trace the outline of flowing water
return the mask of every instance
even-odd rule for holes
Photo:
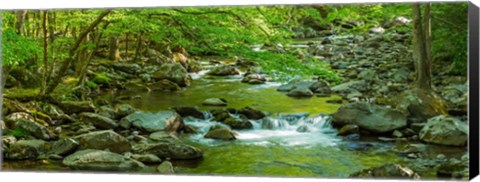
[[[401,143],[378,142],[375,138],[361,137],[355,139],[337,136],[337,130],[331,127],[328,115],[336,111],[342,105],[326,103],[327,100],[340,98],[335,96],[325,98],[315,97],[304,99],[291,98],[282,93],[275,90],[279,83],[269,82],[262,85],[251,85],[240,82],[242,76],[215,77],[206,75],[207,70],[192,74],[193,81],[192,85],[178,92],[169,93],[157,92],[122,92],[121,96],[131,96],[139,99],[133,99],[126,102],[141,110],[152,111],[159,111],[180,106],[195,106],[204,111],[208,119],[202,120],[189,117],[184,118],[185,123],[199,129],[199,134],[180,134],[180,138],[187,143],[203,150],[204,154],[203,159],[191,161],[172,161],[178,174],[213,175],[270,176],[318,177],[345,177],[354,172],[367,168],[382,165],[388,163],[398,163],[411,166],[419,162],[414,159],[409,159],[392,151],[392,147]],[[218,123],[210,121],[212,115],[206,112],[210,109],[218,109],[219,107],[201,106],[202,101],[212,97],[222,98],[228,101],[228,108],[234,108],[238,109],[249,106],[269,114],[269,120],[250,120],[255,128],[248,130],[236,130],[237,140],[231,141],[224,141],[205,138],[203,136],[211,126]],[[61,161],[7,161],[2,167],[8,170],[48,170],[65,171],[69,169],[61,165]],[[438,154],[443,154],[449,157],[458,157],[464,154],[466,150],[462,148],[456,148],[433,146],[428,145],[425,158],[434,158]],[[434,170],[427,168],[420,174],[427,178],[435,176]],[[156,166],[151,166],[143,172],[153,173]]]

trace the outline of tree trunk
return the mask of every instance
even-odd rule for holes
[[[135,53],[134,60],[138,61],[140,58],[140,56],[142,48],[142,40],[143,32],[142,32],[138,35],[137,40],[136,51]]]
[[[23,30],[24,26],[25,19],[27,14],[27,10],[19,10],[17,11],[16,12],[16,16],[15,29],[17,34],[22,35]]]
[[[97,17],[95,21],[90,24],[78,37],[73,45],[71,45],[68,55],[67,59],[62,64],[54,78],[51,79],[47,87],[45,92],[41,92],[46,94],[47,95],[53,92],[67,71],[71,63],[74,59],[76,54],[75,53],[79,47],[81,45],[80,44],[87,35],[89,33],[94,30],[95,27],[99,24],[100,24],[104,17],[108,15],[111,11],[112,10],[105,10]]]
[[[48,12],[46,9],[43,13],[42,27],[43,29],[43,58],[44,68],[42,84],[42,91],[46,91],[45,90],[47,83],[47,76],[49,71],[48,66],[48,37],[47,26],[48,16]],[[43,95],[46,93],[40,93]]]
[[[126,33],[125,36],[125,60],[128,60],[128,56],[129,42],[129,33]]]
[[[119,41],[118,37],[111,37],[109,40],[109,59],[112,60],[116,61],[121,59],[119,48]]]
[[[412,5],[413,15],[413,31],[414,35],[413,39],[414,55],[414,60],[416,73],[416,77],[414,85],[418,88],[426,90],[431,90],[431,61],[429,58],[430,53],[427,51],[431,49],[426,46],[431,46],[426,36],[427,35],[426,32],[429,32],[429,29],[423,26],[422,23],[421,7],[419,3],[415,3]],[[425,16],[424,22],[429,22],[431,17]]]

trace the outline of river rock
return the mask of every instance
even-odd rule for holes
[[[209,130],[205,135],[204,137],[207,138],[217,139],[224,140],[236,140],[235,133],[227,127],[226,126],[218,125],[219,124],[212,126]]]
[[[387,164],[382,166],[365,169],[361,171],[351,174],[350,177],[356,177],[377,178],[400,178],[415,179],[419,179],[420,177],[419,175],[409,168],[408,167],[404,167],[398,164]]]
[[[95,108],[92,102],[88,101],[64,101],[60,103],[60,106],[65,113],[67,114],[71,114],[85,112],[94,112],[95,110]]]
[[[40,155],[48,151],[49,146],[48,143],[42,140],[20,140],[10,146],[10,147],[6,154],[6,158],[9,159],[16,160],[35,159]]]
[[[100,115],[106,117],[110,119],[112,119],[116,118],[116,111],[109,105],[104,105],[100,107],[99,107],[98,111],[98,115]]]
[[[131,63],[126,63],[116,62],[112,65],[114,69],[127,73],[132,74],[136,74],[140,72],[141,71],[141,67],[137,64]]]
[[[216,67],[208,72],[207,74],[209,75],[220,76],[236,75],[240,74],[240,71],[236,68],[233,66],[227,65],[223,65],[225,66]]]
[[[49,153],[58,155],[63,156],[64,156],[68,155],[72,153],[78,148],[79,144],[79,142],[71,138],[64,138],[66,139],[61,139],[57,141],[53,144],[52,149]]]
[[[148,84],[148,88],[149,87],[151,91],[158,91],[173,92],[181,90],[180,86],[173,82],[169,80],[165,79],[159,81],[154,83]]]
[[[263,75],[256,73],[250,73],[252,74],[247,74],[242,80],[242,82],[252,84],[262,84],[266,82],[267,81],[265,77]]]
[[[458,146],[466,146],[467,144],[469,131],[468,130],[468,125],[462,122],[455,118],[448,116],[443,115],[435,117],[428,120],[427,124],[422,129],[419,134],[421,140],[430,143],[443,145]]]
[[[336,112],[332,116],[334,125],[345,126],[343,125],[352,124],[357,125],[361,128],[375,133],[383,133],[388,132],[405,127],[407,124],[406,115],[400,111],[383,106],[361,102],[357,102],[353,103],[350,103],[343,106]]]
[[[264,118],[266,116],[264,112],[254,109],[250,107],[244,107],[238,111],[238,115],[239,114],[245,115],[248,119],[252,119],[256,120]]]
[[[176,107],[175,110],[180,116],[184,117],[191,116],[200,119],[205,119],[204,113],[200,111],[197,107]]]
[[[287,96],[294,97],[311,97],[313,96],[313,92],[309,89],[305,87],[301,87],[297,88],[293,88],[295,89],[289,91],[287,94]]]
[[[15,127],[18,128],[23,129],[33,136],[39,139],[46,140],[50,140],[52,137],[46,127],[39,124],[39,123],[29,120],[20,119],[16,121]]]
[[[144,130],[148,132],[162,131],[175,132],[180,131],[184,125],[183,120],[180,115],[173,111],[162,111],[154,113],[149,112],[137,111],[123,118],[121,121],[131,123],[135,127],[139,129]]]
[[[195,147],[178,142],[170,142],[164,141],[166,142],[162,142],[150,144],[139,144],[134,146],[134,149],[135,153],[142,154],[153,154],[160,158],[181,159],[195,159],[202,158],[203,154],[203,152],[199,149]]]
[[[225,99],[217,98],[209,98],[205,100],[202,103],[202,105],[211,106],[227,106],[227,101]]]
[[[167,132],[163,131],[156,131],[158,132],[151,133],[149,136],[150,139],[157,141],[171,141],[172,139],[176,139],[176,137],[173,137],[175,136]]]
[[[24,120],[33,121],[35,120],[33,116],[25,112],[15,112],[8,115],[4,118],[6,127],[13,128],[14,128],[17,121],[18,120],[22,119]]]
[[[116,114],[117,118],[122,118],[126,116],[135,112],[135,108],[132,106],[128,104],[120,104],[115,106]]]
[[[97,131],[84,134],[72,138],[79,142],[80,146],[79,147],[80,150],[87,149],[97,149],[102,150],[107,149],[113,152],[120,153],[122,153],[130,151],[132,147],[126,138],[118,134],[111,130],[105,130],[101,131]]]
[[[366,83],[364,80],[361,80],[357,81],[352,81],[340,84],[331,88],[332,91],[338,93],[349,93],[355,90],[362,92],[362,91],[366,91],[367,87]]]
[[[253,128],[253,124],[248,120],[246,119],[230,117],[221,122],[229,126],[233,129],[251,129]]]
[[[358,125],[350,124],[346,124],[348,125],[344,125],[338,132],[338,135],[347,135],[357,133],[359,133],[360,130]]]
[[[166,79],[171,81],[182,87],[191,85],[191,78],[187,71],[181,64],[177,63],[171,63],[169,64],[163,64],[158,71],[156,71],[153,75],[153,79],[157,80],[161,80]]]
[[[157,168],[157,171],[162,174],[173,174],[175,173],[174,170],[172,163],[168,161],[166,161],[162,162]]]
[[[68,156],[64,159],[62,163],[67,166],[73,169],[103,171],[124,171],[131,170],[140,169],[145,167],[145,165],[138,161],[122,156],[122,155],[106,151],[91,149],[84,150],[78,151]]]
[[[107,117],[95,113],[91,113],[83,112],[85,113],[81,113],[80,116],[82,119],[83,120],[92,124],[97,128],[102,129],[114,129],[118,127],[118,124],[113,120]]]
[[[304,133],[311,132],[311,129],[307,126],[309,125],[303,125],[299,126],[296,130],[297,132]]]
[[[426,91],[421,89],[413,89],[409,90],[405,90],[402,94],[397,96],[392,99],[395,103],[393,105],[397,108],[401,110],[409,112],[408,118],[409,122],[426,122],[430,118],[435,116],[447,114],[444,101],[440,97],[434,93],[430,91]]]
[[[374,27],[369,29],[369,33],[380,34],[384,33],[385,31],[385,29],[381,27]]]
[[[150,154],[135,154],[131,155],[131,158],[135,160],[139,161],[146,164],[157,164],[162,162],[162,160],[158,157],[156,155]]]
[[[122,89],[123,88],[128,91],[133,92],[149,92],[150,90],[147,86],[142,83],[135,82],[129,81],[131,82],[128,82],[122,85]]]

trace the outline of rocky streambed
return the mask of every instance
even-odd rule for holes
[[[409,94],[401,95],[413,78],[413,69],[406,41],[410,35],[406,33],[374,31],[370,34],[351,36],[326,36],[299,42],[296,46],[286,47],[284,51],[296,50],[328,64],[345,78],[341,83],[333,84],[321,77],[298,79],[285,83],[276,82],[261,72],[246,68],[258,67],[255,63],[240,59],[206,58],[201,61],[181,64],[158,55],[153,51],[149,53],[161,66],[130,63],[101,64],[93,65],[93,71],[88,75],[99,87],[117,91],[93,93],[94,101],[60,101],[56,104],[37,102],[22,103],[8,97],[4,101],[2,129],[3,170],[82,171],[113,171],[141,173],[262,176],[327,177],[438,178],[468,178],[468,167],[466,106],[467,88],[465,77],[448,75],[446,70],[434,70],[434,91],[447,101],[447,111],[438,113],[433,109],[419,107],[416,102],[396,103],[392,101],[409,100]]]

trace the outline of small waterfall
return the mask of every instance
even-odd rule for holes
[[[204,118],[207,120],[209,120],[213,118],[213,114],[208,111],[204,111],[203,114]]]
[[[262,130],[263,129],[281,129],[287,127],[289,124],[287,120],[282,119],[264,118],[265,119],[260,120]]]

